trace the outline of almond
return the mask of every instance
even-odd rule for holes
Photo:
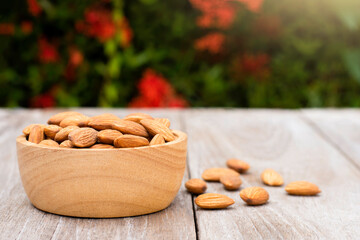
[[[241,175],[237,172],[231,169],[227,168],[209,168],[211,169],[207,169],[203,172],[202,177],[205,181],[219,181],[221,176],[226,175],[236,176],[240,176]]]
[[[295,181],[297,182],[292,182],[288,184],[285,188],[285,191],[292,195],[311,196],[316,195],[321,192],[317,185],[314,184],[306,181]]]
[[[140,122],[152,136],[155,136],[157,134],[161,134],[167,142],[175,140],[175,136],[170,129],[163,124],[154,120],[150,119],[144,119],[140,121]]]
[[[140,123],[141,120],[144,119],[152,119],[154,118],[149,115],[144,113],[133,113],[128,115],[123,119],[126,120],[135,122]]]
[[[98,132],[92,128],[84,127],[86,128],[79,128],[74,130],[69,133],[68,138],[74,145],[74,146],[82,148],[85,147],[89,147],[93,145],[97,142],[97,136]]]
[[[243,173],[247,171],[250,167],[250,165],[244,161],[232,158],[232,159],[227,160],[226,164],[227,164],[228,167],[240,173]]]
[[[68,111],[66,112],[62,112],[54,115],[48,120],[48,124],[50,124],[59,125],[62,120],[70,116],[81,115],[83,114],[76,112],[72,111]]]
[[[224,186],[226,190],[238,190],[240,187],[242,183],[240,176],[228,175],[223,175],[220,177],[220,181]]]
[[[206,191],[207,187],[207,186],[206,182],[200,179],[195,178],[193,179],[188,180],[185,184],[186,189],[190,192],[196,194],[202,194]]]
[[[105,144],[95,144],[89,148],[94,149],[114,149],[115,147],[113,145]]]
[[[149,146],[150,144],[150,146],[155,145],[164,144],[165,142],[165,140],[163,136],[159,134],[156,134],[152,139],[150,142]]]
[[[227,196],[222,194],[212,193],[207,193],[199,196],[195,199],[195,203],[200,207],[206,209],[221,209],[226,208],[231,205],[235,203],[235,201]]]
[[[30,124],[30,125],[24,128],[23,131],[22,131],[25,136],[28,136],[30,133],[32,127],[38,125],[42,127],[45,127],[45,125],[41,124]]]
[[[57,133],[56,134],[54,140],[58,142],[62,142],[66,140],[68,140],[68,134],[72,131],[79,128],[78,126],[69,126],[67,127],[62,129]]]
[[[67,140],[63,141],[61,144],[60,142],[60,147],[67,148],[73,148],[74,146],[74,145],[70,140]]]
[[[60,126],[56,125],[47,125],[49,126],[45,126],[44,129],[45,135],[49,138],[54,139],[57,132],[58,133],[62,128]]]
[[[112,127],[113,129],[118,130],[124,134],[129,134],[144,137],[148,137],[149,135],[145,128],[140,124],[132,121],[122,120],[121,119],[114,122],[113,121]]]
[[[260,205],[264,204],[268,201],[269,197],[269,195],[267,191],[263,188],[259,187],[248,187],[250,188],[246,188],[241,191],[240,190],[240,195],[241,199],[247,203],[249,205]]]
[[[106,144],[113,144],[114,140],[118,137],[119,137],[123,135],[122,133],[116,130],[108,129],[104,130],[102,130],[98,132],[98,142],[100,142]]]
[[[63,119],[60,123],[60,127],[74,126],[85,127],[87,126],[90,119],[88,116],[82,115],[76,115],[74,116],[70,116]]]
[[[46,139],[42,141],[38,144],[47,146],[52,147],[59,147],[59,144],[55,141],[50,139]]]
[[[114,121],[121,120],[120,118],[112,114],[106,113],[108,114],[102,114],[97,116],[91,117],[87,125],[97,130],[100,130],[111,129]]]
[[[279,186],[283,185],[284,182],[282,176],[274,170],[272,169],[267,169],[263,171],[261,175],[261,178],[264,184],[271,186]]]
[[[114,146],[118,148],[125,148],[138,147],[145,146],[149,145],[149,141],[146,138],[138,136],[125,134],[125,135],[119,137],[114,140]]]
[[[39,125],[36,125],[32,127],[31,128],[29,135],[28,141],[34,143],[38,144],[39,143],[43,140],[44,140],[44,129],[43,127]]]
[[[165,126],[169,128],[170,126],[170,120],[166,118],[155,118],[154,120],[165,125]]]

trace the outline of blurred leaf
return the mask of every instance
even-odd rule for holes
[[[108,72],[110,77],[115,78],[119,76],[121,69],[122,62],[122,58],[121,54],[118,54],[111,58],[108,64]]]
[[[357,80],[358,83],[360,83],[360,49],[354,49],[350,50],[347,50],[344,54],[344,60],[348,70],[352,77]]]

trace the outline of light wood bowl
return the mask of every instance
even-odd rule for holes
[[[24,136],[18,136],[17,141],[17,150],[19,169],[25,191],[32,204],[37,208],[47,212],[68,216],[96,218],[106,218],[132,216],[156,212],[168,207],[175,197],[180,187],[186,165],[187,135],[180,131],[174,131],[177,139],[166,144],[134,148],[116,149],[83,149],[55,148],[34,144],[27,141]]]

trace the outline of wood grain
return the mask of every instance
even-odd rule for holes
[[[357,201],[360,197],[360,172],[340,152],[327,142],[318,134],[300,117],[298,112],[278,111],[214,110],[210,111],[202,110],[190,110],[185,113],[186,124],[185,131],[189,133],[189,166],[191,178],[199,178],[206,168],[217,167],[226,167],[225,163],[228,158],[238,158],[249,162],[251,166],[248,173],[241,175],[243,182],[241,189],[251,186],[262,186],[270,193],[270,199],[268,204],[256,207],[246,206],[239,196],[239,191],[232,192],[226,191],[220,183],[208,183],[208,192],[214,192],[224,194],[235,199],[236,203],[232,206],[224,210],[210,211],[196,208],[196,216],[199,239],[353,239],[360,235],[360,206]],[[321,188],[322,192],[318,197],[296,197],[287,195],[282,187],[272,187],[264,185],[261,181],[260,174],[265,168],[272,168],[282,175],[286,184],[292,181],[305,180],[315,183]]]
[[[181,188],[173,203],[166,209],[157,213],[136,217],[108,219],[87,219],[64,217],[43,212],[36,209],[30,204],[22,187],[17,166],[15,145],[14,143],[16,138],[24,127],[32,123],[45,123],[47,119],[56,112],[60,112],[67,109],[61,109],[54,111],[26,110],[0,110],[0,129],[2,132],[0,139],[2,156],[0,163],[0,239],[157,239],[161,238],[170,239],[177,235],[179,239],[196,239],[192,207],[191,196],[187,194],[182,184]],[[182,129],[178,110],[167,111],[159,110],[151,111],[141,110],[139,111],[149,113],[155,117],[166,117],[171,120],[174,129]],[[130,111],[123,110],[76,109],[74,110],[91,116],[107,112],[111,112],[122,117],[130,113]],[[183,183],[188,179],[186,171]]]

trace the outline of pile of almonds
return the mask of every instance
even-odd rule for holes
[[[128,115],[122,119],[112,114],[107,113],[92,117],[89,117],[77,112],[69,111],[56,114],[47,121],[49,125],[37,124],[32,124],[26,127],[23,132],[29,142],[53,147],[76,148],[106,149],[117,148],[129,148],[162,144],[175,140],[176,136],[169,128],[170,124],[169,119],[163,118],[156,118],[144,113],[133,113]]]
[[[226,190],[232,191],[240,189],[242,182],[240,177],[240,173],[245,173],[250,168],[249,164],[241,160],[235,159],[229,159],[226,163],[228,168],[213,168],[207,169],[203,172],[202,177],[205,181],[195,178],[188,180],[185,184],[185,186],[190,193],[197,194],[201,194],[195,200],[196,205],[205,209],[220,209],[225,208],[235,203],[233,199],[225,195],[216,193],[205,193],[207,186],[206,181],[211,182],[221,182]],[[240,191],[240,198],[249,205],[261,205],[266,203],[269,199],[269,194],[263,187],[248,187]],[[306,181],[298,181],[289,183],[285,188],[285,190],[289,195],[311,196],[316,195],[321,192],[319,188],[316,185]],[[265,169],[261,175],[261,180],[265,185],[277,187],[283,185],[284,183],[282,176],[273,169]]]

